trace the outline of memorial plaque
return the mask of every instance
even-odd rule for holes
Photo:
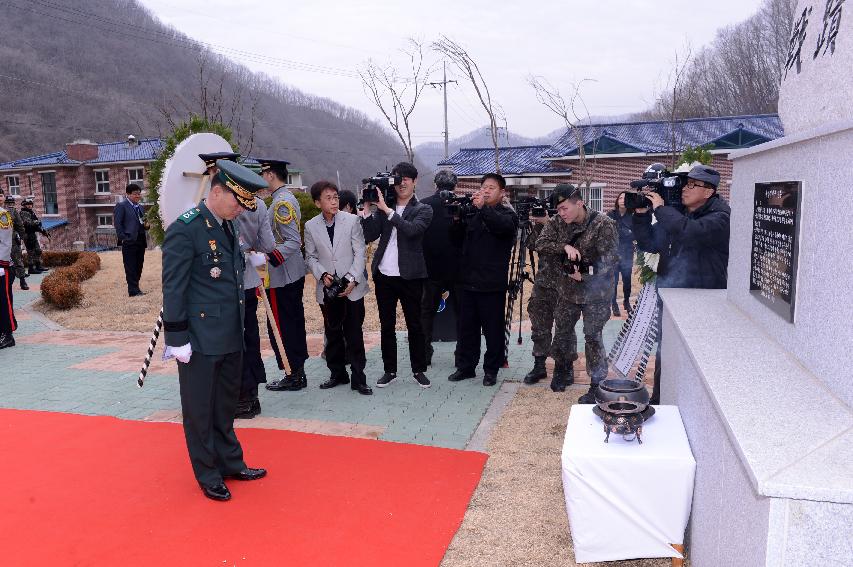
[[[750,290],[753,295],[781,316],[790,322],[794,321],[798,243],[798,234],[801,187],[801,182],[755,183],[750,281]]]

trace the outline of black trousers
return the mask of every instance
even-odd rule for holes
[[[614,284],[612,300],[613,305],[617,304],[617,291],[620,274],[622,278],[623,292],[623,305],[627,306],[630,302],[631,291],[632,287],[632,275],[633,263],[632,259],[625,260],[624,258],[620,258],[619,264],[614,272]]]
[[[374,278],[376,299],[379,313],[381,334],[381,351],[385,373],[397,373],[396,325],[397,317],[396,311],[397,301],[401,304],[408,333],[408,343],[411,365],[413,373],[425,372],[427,368],[425,342],[421,321],[421,306],[423,291],[423,279],[406,280],[398,276],[386,276],[378,271]]]
[[[138,237],[135,241],[122,241],[122,255],[127,285],[128,293],[132,294],[140,291],[139,284],[140,279],[144,262],[144,256],[147,244],[145,232],[141,230]]]
[[[258,384],[266,382],[266,373],[261,354],[260,334],[257,313],[258,301],[257,288],[244,290],[245,302],[244,329],[244,351],[242,365],[242,377],[239,400],[244,401],[256,399],[258,395]]]
[[[433,326],[442,295],[445,290],[449,291],[449,299],[456,317],[456,335],[458,340],[460,330],[459,303],[459,294],[455,282],[451,280],[434,280],[426,279],[423,285],[423,292],[421,308],[421,318],[427,352],[431,354],[432,350],[431,344],[433,341]]]
[[[308,356],[303,299],[305,277],[281,287],[269,289],[267,292],[271,308],[283,341],[286,356],[292,372],[303,367]],[[279,369],[285,369],[269,320],[267,321],[268,335],[274,351]]]
[[[221,355],[205,355],[195,351],[186,365],[178,361],[179,383],[185,438],[194,474],[199,483],[211,485],[221,482],[224,475],[236,474],[245,468],[242,449],[234,431],[233,424],[239,394],[242,359],[242,351]]]
[[[366,384],[366,376],[364,371],[366,364],[366,356],[362,329],[365,316],[364,298],[352,302],[344,297],[321,303],[324,321],[326,344],[326,362],[333,378],[343,378],[347,376],[346,364],[350,363],[352,372],[351,384],[353,388]]]
[[[0,334],[10,334],[17,329],[17,322],[14,314],[13,283],[15,279],[14,268],[10,266],[6,266],[4,275],[0,276]]]
[[[504,361],[505,339],[504,319],[506,294],[502,292],[476,292],[462,289],[460,300],[460,335],[457,345],[458,357],[457,368],[464,370],[474,370],[478,365],[480,357],[480,336],[484,334],[486,342],[486,350],[483,361],[484,373],[496,375]]]

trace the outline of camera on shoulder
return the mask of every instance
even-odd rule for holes
[[[686,182],[686,173],[670,173],[663,164],[653,163],[645,171],[640,180],[631,181],[630,186],[637,191],[644,190],[650,190],[660,195],[666,206],[679,206],[682,202],[682,192]],[[647,208],[651,206],[651,201],[641,193],[629,191],[625,193],[625,207],[630,210],[641,208]]]
[[[456,195],[453,191],[445,190],[441,190],[438,194],[443,203],[447,214],[453,217],[464,218],[469,218],[475,215],[477,210],[469,196],[465,195]]]
[[[374,176],[362,179],[362,183],[365,187],[362,189],[361,200],[365,203],[375,203],[379,201],[379,191],[381,191],[385,202],[389,207],[394,207],[396,200],[396,192],[393,186],[398,185],[402,182],[402,176],[397,175],[393,175],[389,172],[379,172]]]

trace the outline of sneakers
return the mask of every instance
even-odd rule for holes
[[[413,374],[413,379],[423,388],[428,388],[432,385],[430,381],[423,372],[417,372]]]
[[[393,382],[397,378],[396,373],[392,373],[386,372],[377,380],[376,385],[379,388],[383,388],[387,386]]]
[[[526,384],[536,384],[539,380],[547,377],[547,372],[545,366],[546,360],[546,356],[535,356],[534,358],[535,362],[532,370],[524,377],[523,382]]]

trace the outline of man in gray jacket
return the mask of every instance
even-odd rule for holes
[[[365,243],[361,225],[358,216],[339,210],[339,189],[330,181],[319,181],[311,186],[311,197],[322,212],[307,222],[304,228],[306,261],[317,282],[316,298],[323,312],[326,342],[326,362],[331,374],[330,379],[319,386],[323,390],[351,382],[346,370],[346,363],[350,362],[352,374],[351,388],[363,395],[372,395],[372,389],[367,386],[365,373],[366,359],[362,328],[365,316],[364,297],[369,288],[367,281],[368,277],[365,267]]]
[[[397,365],[396,340],[396,311],[397,301],[401,303],[408,334],[408,342],[414,380],[423,388],[431,387],[425,373],[427,366],[425,340],[420,317],[423,286],[427,273],[422,244],[424,234],[432,219],[433,213],[432,208],[419,202],[415,193],[418,171],[411,163],[401,162],[394,167],[390,174],[401,178],[400,183],[395,185],[396,201],[393,208],[388,207],[380,190],[375,213],[371,214],[368,205],[364,207],[364,218],[362,222],[366,243],[379,239],[379,245],[373,256],[371,270],[374,279],[381,331],[381,349],[385,373],[375,384],[382,389],[396,379]]]

